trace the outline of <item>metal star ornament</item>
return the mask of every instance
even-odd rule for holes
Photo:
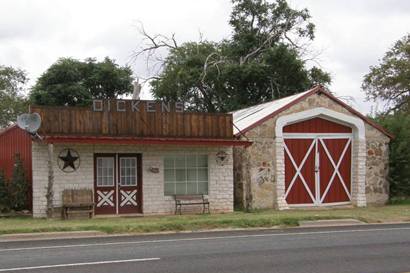
[[[75,150],[71,149],[65,149],[60,152],[60,153],[58,157],[58,164],[61,170],[65,172],[73,172],[78,169],[79,165],[80,162],[78,153]]]

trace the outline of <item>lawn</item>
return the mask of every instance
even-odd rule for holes
[[[189,231],[224,228],[272,227],[277,226],[297,226],[299,221],[308,220],[335,219],[351,218],[370,223],[377,223],[403,221],[410,222],[410,204],[398,204],[381,207],[377,207],[346,209],[311,209],[279,211],[271,210],[263,210],[247,213],[239,211],[225,214],[168,216],[152,216],[129,218],[100,218],[64,221],[56,219],[51,220],[26,218],[0,218],[0,234],[39,232],[72,231],[85,231],[89,230],[106,232],[107,233],[136,233],[170,231]]]

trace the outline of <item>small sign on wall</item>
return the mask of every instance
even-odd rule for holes
[[[70,173],[75,171],[79,168],[80,164],[80,157],[77,151],[73,149],[69,148],[64,148],[66,149],[61,150],[57,159],[57,163],[59,167],[63,172]]]

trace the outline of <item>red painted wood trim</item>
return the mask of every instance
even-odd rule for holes
[[[367,123],[380,131],[391,139],[395,139],[394,135],[389,132],[382,126],[378,124],[369,118],[365,116],[341,100],[337,98],[329,92],[328,92],[324,90],[320,90],[320,93],[325,95],[337,103],[341,105],[353,114],[359,117]]]
[[[117,198],[119,199],[117,203],[118,207],[118,213],[119,215],[123,214],[132,213],[143,213],[143,188],[142,165],[142,154],[140,153],[118,153],[117,155],[118,159],[117,170],[117,183],[116,185],[120,191],[121,188],[136,188],[137,190],[137,201],[138,206],[135,211],[126,211],[131,209],[127,208],[127,209],[123,208],[124,212],[121,212],[121,206],[120,208],[121,198]],[[136,158],[137,162],[136,161],[137,167],[137,186],[121,186],[120,175],[121,170],[121,166],[120,161],[122,157],[132,157]],[[120,196],[120,192],[118,192],[118,196]]]
[[[185,139],[153,138],[143,138],[121,137],[113,137],[103,136],[99,137],[89,136],[45,136],[43,140],[47,143],[75,143],[98,144],[145,144],[149,145],[152,144],[156,145],[160,144],[181,145],[196,145],[219,146],[243,146],[248,147],[253,143],[249,141],[234,140],[214,139]]]
[[[301,121],[284,126],[283,131],[285,133],[348,133],[352,133],[352,128],[320,117],[315,117],[310,119]]]
[[[93,166],[94,166],[93,170],[94,176],[94,205],[95,203],[94,213],[97,215],[104,215],[116,214],[117,197],[117,179],[116,175],[117,169],[116,154],[114,153],[94,153],[93,160]],[[98,208],[97,206],[98,200],[98,196],[97,189],[99,188],[97,185],[97,158],[100,157],[106,157],[113,158],[114,160],[114,185],[111,187],[99,187],[102,188],[110,188],[114,190],[114,196],[113,198],[115,206],[114,209],[107,208],[101,207],[103,208]],[[111,211],[114,210],[114,212]]]
[[[390,138],[394,140],[394,135],[389,132],[383,127],[365,116],[348,105],[324,89],[322,86],[318,85],[309,90],[306,94],[298,98],[277,110],[265,117],[256,122],[239,132],[234,135],[237,137],[256,127],[285,110],[298,103],[304,99],[314,94],[318,93],[326,95],[327,97],[331,99],[345,108],[350,112],[363,120],[370,125],[377,129]]]
[[[281,112],[296,104],[304,99],[309,96],[318,92],[319,88],[319,86],[315,86],[314,88],[310,89],[310,91],[304,95],[298,98],[284,106],[278,109],[272,113],[256,122],[252,124],[236,134],[234,135],[236,136],[240,136],[240,134],[243,134],[252,129],[260,125],[271,118],[275,116]]]

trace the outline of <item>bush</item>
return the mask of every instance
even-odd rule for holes
[[[17,153],[15,160],[12,177],[10,182],[9,189],[9,195],[11,208],[15,210],[19,210],[28,209],[28,204],[27,200],[28,192],[28,185],[23,165],[19,155]]]
[[[401,112],[397,112],[391,115],[377,118],[380,123],[389,131],[396,137],[390,142],[390,168],[389,172],[390,192],[390,197],[410,197],[410,112],[406,111]]]
[[[4,173],[1,169],[0,172],[0,212],[6,212],[10,210],[9,195],[7,184],[4,174]]]

